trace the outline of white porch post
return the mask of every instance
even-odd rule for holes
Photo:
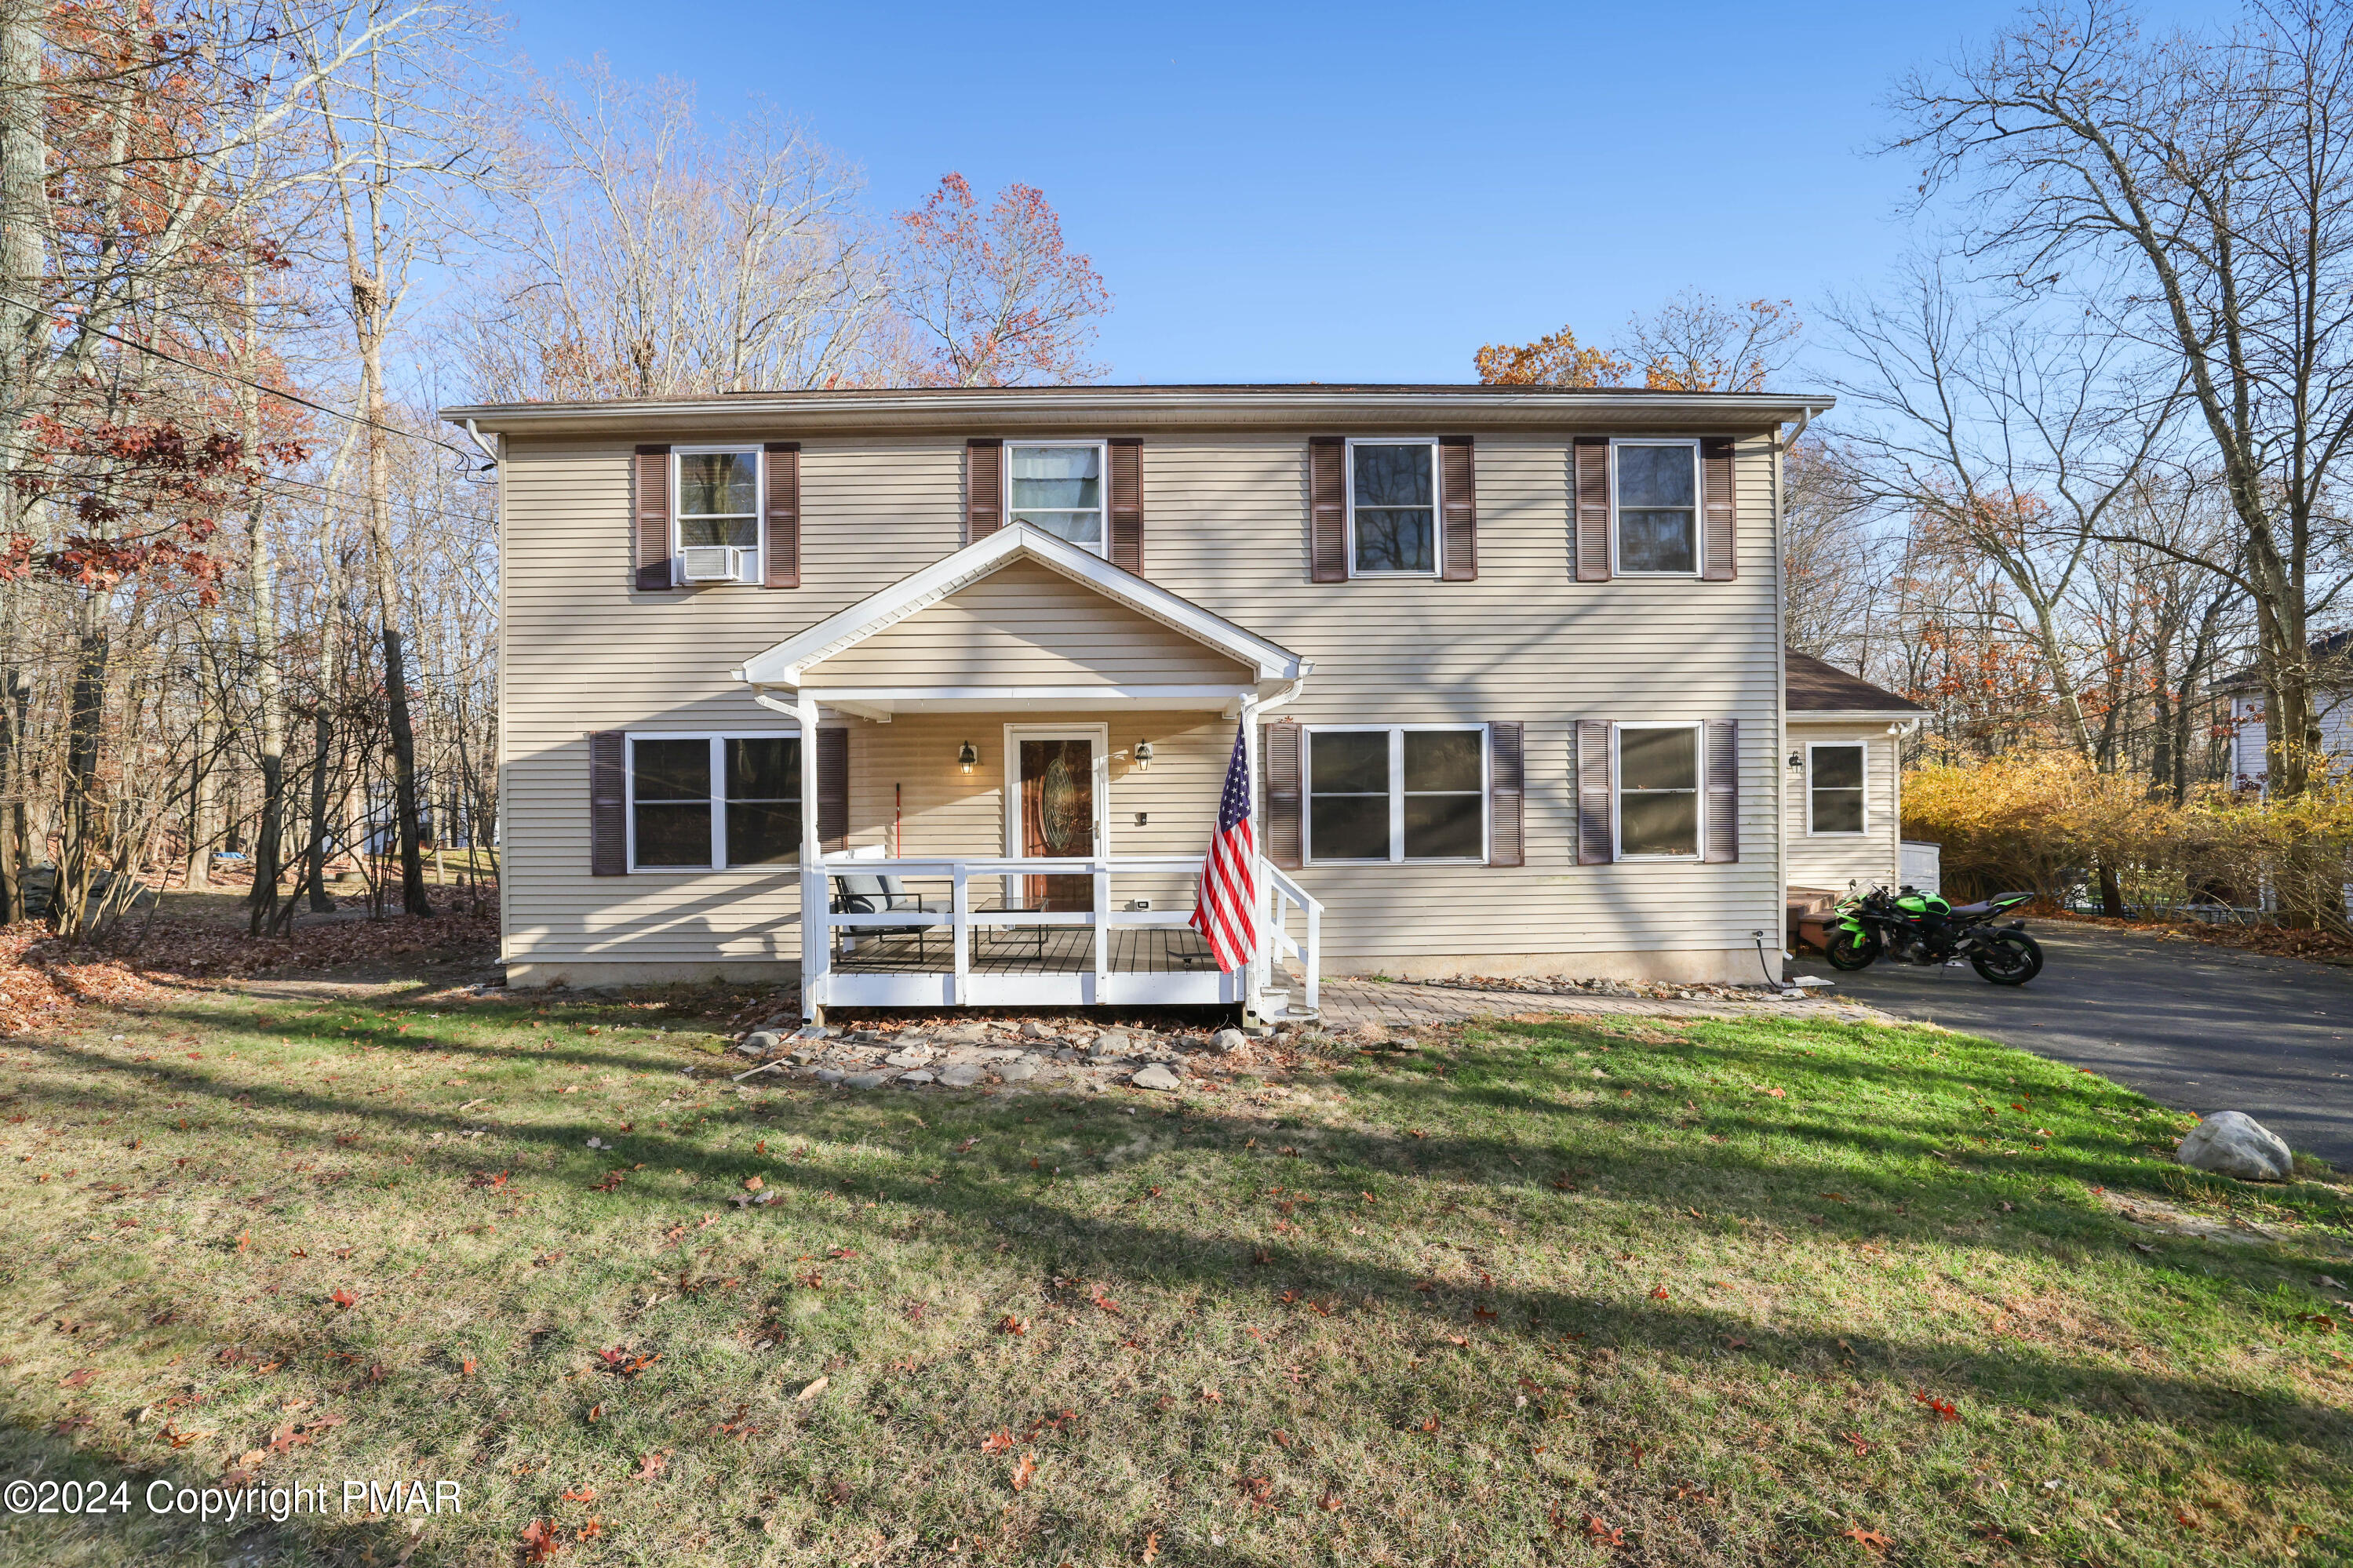
[[[1260,740],[1256,720],[1259,699],[1254,692],[1241,696],[1240,716],[1245,766],[1245,783],[1252,831],[1253,860],[1251,881],[1254,892],[1250,916],[1254,941],[1251,957],[1245,969],[1244,1018],[1255,1018],[1258,994],[1264,989],[1271,961],[1271,943],[1264,910],[1272,891],[1267,879],[1262,843],[1262,824],[1260,820]]]
[[[820,1021],[831,948],[830,931],[826,922],[829,906],[829,886],[822,862],[818,824],[818,774],[817,755],[818,706],[813,699],[801,695],[795,707],[799,734],[800,789],[802,824],[800,853],[800,918],[802,946],[801,980],[802,1010],[805,1020]]]

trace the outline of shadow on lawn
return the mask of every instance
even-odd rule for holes
[[[1243,1297],[1291,1289],[1397,1309],[1430,1299],[1450,1321],[1540,1342],[1575,1331],[1590,1345],[1676,1356],[1720,1355],[1737,1338],[1759,1373],[1821,1369],[1849,1357],[1888,1376],[1956,1387],[2025,1410],[2048,1402],[2231,1426],[2314,1449],[2306,1462],[2341,1469],[2353,1423],[2343,1409],[2215,1377],[2088,1365],[2024,1346],[1996,1352],[1947,1340],[1787,1331],[1682,1301],[1628,1306],[1575,1292],[1501,1284],[1473,1292],[1308,1244],[1273,1239],[1246,1222],[1198,1229],[1081,1213],[1008,1147],[958,1157],[939,1128],[898,1172],[712,1149],[681,1131],[633,1131],[603,1156],[581,1146],[607,1122],[568,1120],[498,1128],[550,1157],[545,1166],[512,1162],[522,1182],[559,1184],[582,1205],[657,1207],[664,1219],[713,1200],[586,1191],[616,1164],[680,1169],[731,1191],[750,1173],[806,1199],[854,1194],[929,1213],[955,1228],[923,1232],[927,1245],[976,1253],[1015,1247],[1043,1274],[1098,1275]],[[1927,1159],[1928,1147],[1955,1138],[1955,1118],[1871,1133],[1822,1116],[1797,1128],[1741,1114],[1697,1121],[1696,1130],[1729,1124],[1766,1149],[1658,1138],[1638,1105],[1573,1103],[1587,1082],[1583,1062],[1543,1048],[1512,1057],[1475,1050],[1449,1075],[1368,1074],[1358,1089],[1389,1121],[1479,1121],[1490,1110],[1534,1111],[1552,1134],[1531,1141],[1433,1132],[1419,1141],[1362,1126],[1301,1134],[1302,1158],[1271,1167],[1268,1179],[1288,1184],[1312,1171],[1338,1187],[1407,1178],[1482,1185],[1482,1196],[1561,1205],[1543,1221],[1563,1226],[1587,1198],[1550,1191],[1548,1173],[1515,1163],[1522,1154],[1584,1170],[1606,1166],[1610,1205],[1655,1203],[1672,1214],[1704,1191],[1741,1207],[1698,1223],[1727,1237],[1764,1227],[1819,1226],[1826,1240],[1936,1239],[2047,1256],[2051,1237],[1921,1215],[1823,1213],[1826,1181],[1864,1190],[1854,1156],[1912,1158],[1913,1171],[1870,1183],[1919,1206],[1988,1214],[1990,1198],[2061,1180],[2130,1184],[2146,1175],[2124,1158],[2047,1151],[2019,1158],[2016,1168],[1967,1175]],[[488,1162],[462,1148],[417,1147],[419,1131],[452,1124],[448,1114],[301,1089],[229,1084],[161,1060],[140,1092],[239,1100],[237,1132],[254,1140],[317,1146],[317,1132],[272,1115],[354,1117],[374,1132],[374,1152],[415,1157],[424,1170],[460,1179]],[[704,1118],[705,1135],[779,1130],[843,1144],[909,1138],[903,1100],[841,1093],[678,1110]],[[1113,1106],[1029,1097],[952,1101],[963,1132],[992,1121],[999,1142],[1051,1139],[1065,1113],[1102,1131],[1134,1128]],[[609,1066],[672,1065],[674,1057],[617,1055],[614,1046],[517,1050],[412,1035],[384,1043],[386,1051],[451,1052]],[[2129,1267],[2139,1231],[2102,1210],[2053,1199],[2026,1217],[2064,1221],[2070,1243]],[[1179,1142],[1230,1155],[1266,1125],[1255,1118],[1171,1111]],[[1676,1048],[1718,1072],[1770,1058],[1778,1082],[1792,1080],[1786,1054],[1683,1041]],[[2225,1274],[2252,1267],[2245,1251],[2183,1241],[2172,1247]],[[809,1218],[803,1206],[723,1215],[731,1235]],[[328,1382],[346,1373],[316,1341],[281,1347]],[[2088,1079],[2082,1101],[2130,1103],[2130,1097]],[[1979,1095],[1971,1080],[1942,1073],[1945,1092]],[[147,1107],[111,1093],[111,1109],[126,1114]],[[1637,1068],[1641,1058],[1622,1047],[1612,1067]]]

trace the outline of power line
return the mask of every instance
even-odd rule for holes
[[[244,385],[363,427],[372,427],[442,447],[470,462],[478,454],[444,440],[341,411],[280,389],[214,367],[183,359],[135,340],[84,323],[79,329],[193,371]],[[46,309],[0,295],[0,300],[21,309],[47,313]]]

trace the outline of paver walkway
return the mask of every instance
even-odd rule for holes
[[[1595,1014],[1663,1016],[1746,1016],[1759,1014],[1821,1017],[1846,1021],[1894,1022],[1893,1016],[1843,996],[1784,1000],[1700,997],[1690,1000],[1613,995],[1577,992],[1553,994],[1406,984],[1355,978],[1324,980],[1319,995],[1322,1026],[1336,1033],[1375,1024],[1400,1029],[1449,1023],[1478,1016],[1547,1013]]]

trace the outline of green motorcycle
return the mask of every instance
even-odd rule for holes
[[[2033,900],[2031,892],[2009,892],[1975,903],[1955,907],[1940,896],[1906,886],[1893,894],[1882,885],[1840,904],[1829,930],[1825,952],[1831,967],[1847,972],[1862,970],[1883,955],[1902,963],[1930,966],[1966,959],[1982,978],[1995,984],[2022,985],[2042,970],[2042,952],[2019,921],[1998,927],[1995,921]]]

